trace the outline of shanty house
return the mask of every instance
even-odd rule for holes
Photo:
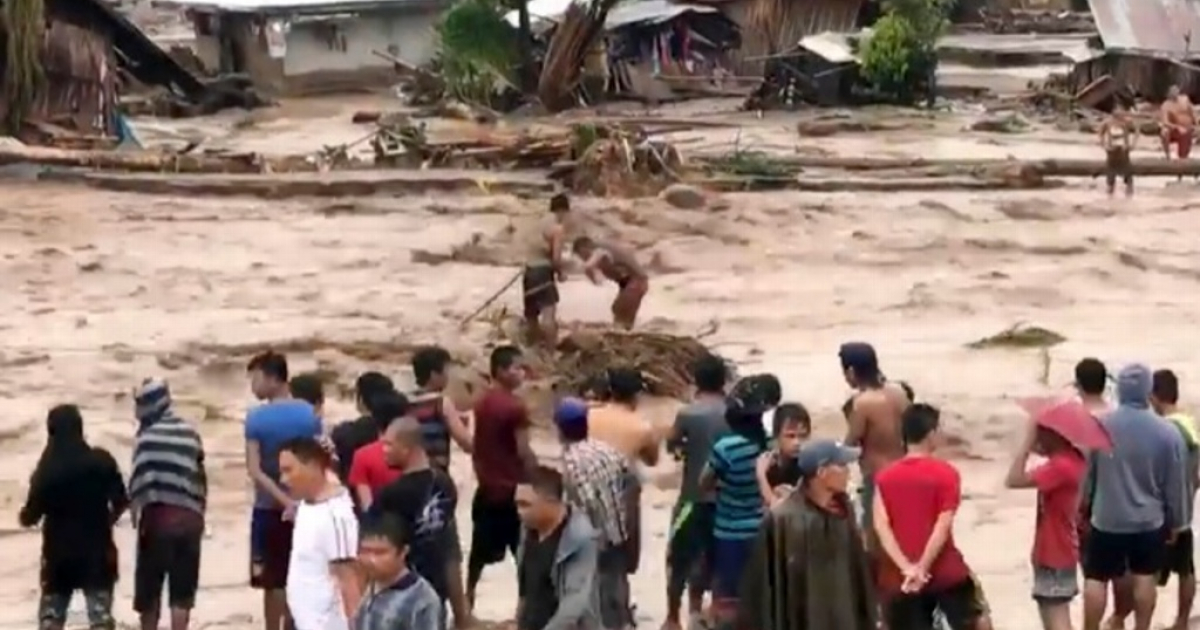
[[[22,129],[16,133],[28,142],[39,142],[38,134],[32,132],[31,126],[47,125],[68,130],[92,138],[117,136],[117,99],[123,71],[128,78],[146,85],[165,87],[181,97],[191,100],[199,100],[205,92],[204,86],[129,21],[103,0],[45,0],[40,60],[45,80],[37,97],[21,118]],[[8,32],[0,20],[0,50],[8,50]],[[0,102],[0,117],[6,117],[11,103]],[[7,70],[5,64],[0,64],[0,80]]]
[[[853,32],[864,25],[865,15],[876,4],[865,0],[692,0],[716,7],[740,28],[742,44],[734,60],[736,75],[762,76],[768,59],[794,49],[799,41],[807,36],[826,32],[843,33]]]
[[[1111,84],[1113,89],[1123,91],[1127,88],[1142,97],[1157,101],[1163,99],[1171,85],[1178,85],[1194,99],[1200,98],[1200,3],[1188,0],[1088,0],[1103,50],[1096,50],[1090,59],[1080,60],[1072,70],[1071,81],[1077,93],[1094,84]]]
[[[294,95],[353,90],[389,85],[394,79],[394,66],[388,55],[415,66],[429,62],[435,54],[435,24],[449,0],[163,0],[155,4],[186,8],[194,27],[196,54],[207,67],[225,73],[241,73],[249,76],[257,88],[271,95]]]

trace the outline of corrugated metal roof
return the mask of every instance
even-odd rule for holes
[[[667,0],[635,0],[620,3],[608,13],[605,23],[606,30],[643,22],[656,23],[666,22],[690,11],[705,13],[713,13],[719,10],[711,6],[696,4],[675,3]],[[530,0],[527,6],[532,19],[541,19],[557,22],[574,0]],[[516,26],[518,22],[518,11],[512,10],[505,17],[510,24]]]
[[[393,6],[428,4],[422,0],[153,0],[152,5],[156,7],[193,9],[204,11],[218,11],[234,13],[315,13],[335,11],[354,11]]]
[[[799,47],[807,50],[832,63],[846,63],[856,61],[856,57],[853,53],[850,40],[846,34],[827,31],[818,34],[804,36],[799,42]]]
[[[1193,0],[1089,0],[1089,5],[1100,35],[1107,50],[1114,51],[1126,51],[1155,56],[1177,58],[1200,57],[1200,2]]]

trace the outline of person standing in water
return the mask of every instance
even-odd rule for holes
[[[593,283],[600,285],[602,276],[617,285],[618,291],[611,307],[614,326],[628,330],[633,328],[643,300],[648,290],[648,275],[645,270],[638,262],[633,252],[622,245],[614,243],[598,243],[586,236],[581,236],[575,240],[572,247],[574,252],[584,263],[584,272]]]
[[[557,341],[557,306],[559,299],[557,283],[565,279],[564,254],[568,237],[568,223],[571,211],[569,198],[561,192],[551,199],[549,210],[550,216],[539,220],[535,234],[529,236],[522,279],[524,317],[528,334],[532,340],[540,340],[552,345]]]
[[[1161,104],[1159,124],[1161,144],[1165,159],[1171,160],[1171,145],[1175,146],[1177,159],[1186,160],[1190,155],[1196,123],[1194,109],[1189,97],[1181,91],[1178,85],[1172,85],[1169,89],[1167,99]]]
[[[850,342],[842,345],[838,353],[846,383],[857,390],[850,404],[847,433],[844,443],[848,446],[861,448],[860,468],[862,476],[861,498],[862,528],[869,542],[873,538],[871,522],[876,472],[904,456],[905,448],[901,430],[902,413],[910,404],[909,396],[900,385],[886,383],[880,368],[875,350],[869,343]]]
[[[1118,99],[1114,105],[1112,113],[1100,126],[1099,132],[1100,142],[1106,154],[1106,185],[1107,193],[1110,197],[1114,194],[1116,181],[1119,176],[1123,181],[1127,198],[1133,194],[1133,173],[1131,159],[1131,154],[1136,144],[1137,130],[1129,115],[1126,105]]]

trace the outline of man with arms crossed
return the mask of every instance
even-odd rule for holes
[[[1183,441],[1178,432],[1150,409],[1151,373],[1145,365],[1133,364],[1120,371],[1117,381],[1118,407],[1101,421],[1114,443],[1112,453],[1091,453],[1082,493],[1086,500],[1090,498],[1090,527],[1083,550],[1084,596],[1084,630],[1099,630],[1106,606],[1108,583],[1130,572],[1133,581],[1135,630],[1149,630],[1156,602],[1156,578],[1162,567],[1168,541],[1174,540],[1187,525],[1184,521],[1186,497]]]
[[[292,546],[293,522],[296,504],[280,481],[280,447],[287,441],[298,438],[315,438],[321,434],[321,424],[310,404],[290,398],[288,387],[288,366],[285,356],[274,352],[266,352],[252,358],[247,367],[253,394],[265,403],[249,411],[245,422],[246,466],[256,494],[251,523],[251,586],[264,591],[263,610],[266,630],[284,630],[288,610],[284,592]]]

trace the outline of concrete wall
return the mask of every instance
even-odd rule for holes
[[[434,26],[442,11],[440,6],[423,4],[415,6],[363,13],[343,19],[292,22],[286,37],[286,54],[282,60],[269,57],[265,37],[254,27],[249,16],[234,16],[220,36],[231,38],[238,51],[240,71],[248,74],[260,89],[276,95],[295,95],[383,88],[395,82],[395,73],[390,63],[373,54],[372,50],[393,54],[414,65],[423,65],[434,57],[436,42]],[[220,43],[216,37],[204,36],[198,32],[195,45],[197,54],[208,67],[221,67]]]

